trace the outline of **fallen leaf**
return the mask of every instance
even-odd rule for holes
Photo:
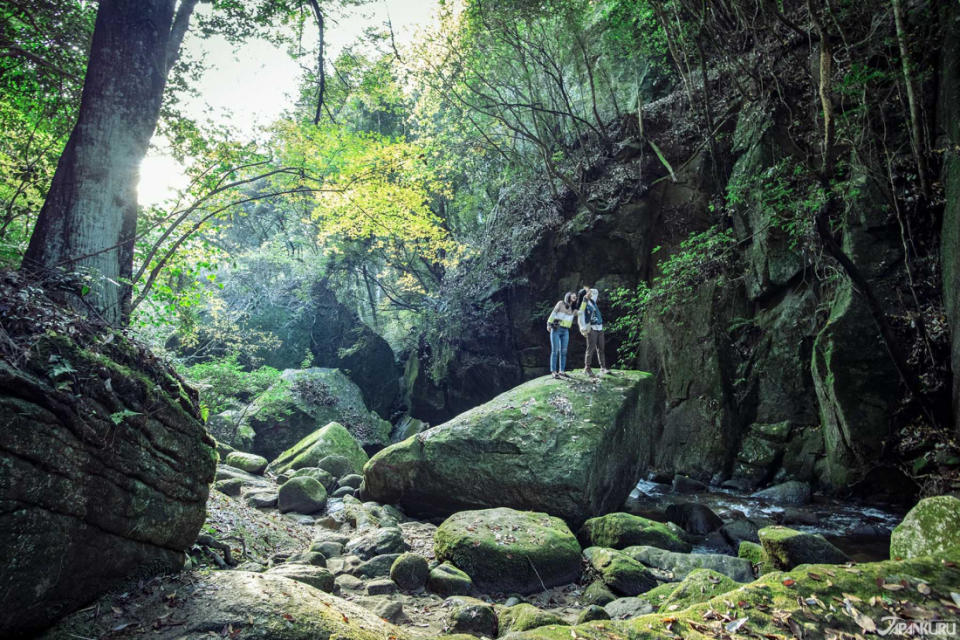
[[[735,620],[727,624],[724,628],[729,633],[736,633],[749,619],[748,617],[744,617]]]
[[[791,587],[795,585],[795,580],[791,578],[785,578],[782,582],[783,585],[787,587]]]

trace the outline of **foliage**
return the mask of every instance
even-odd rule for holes
[[[179,373],[199,389],[202,403],[208,408],[211,414],[216,414],[234,407],[238,402],[246,404],[278,382],[280,374],[278,370],[266,366],[250,371],[245,371],[238,362],[236,354],[232,354],[224,358],[179,368]]]
[[[9,267],[18,265],[29,239],[36,216],[43,202],[59,157],[75,120],[86,63],[86,56],[96,11],[96,3],[15,0],[0,4],[0,266]]]
[[[814,226],[814,217],[826,199],[824,189],[815,181],[811,180],[805,167],[790,158],[785,158],[756,174],[739,175],[727,183],[725,200],[727,209],[732,211],[741,208],[756,207],[762,218],[768,221],[769,225],[782,231],[787,237],[790,248],[796,251],[813,247],[817,242]]]
[[[715,226],[705,231],[692,233],[680,243],[678,249],[659,263],[659,272],[649,284],[642,282],[634,289],[618,288],[611,293],[612,306],[620,312],[609,328],[621,339],[620,356],[630,361],[637,357],[644,337],[645,320],[652,314],[661,317],[670,317],[674,323],[680,322],[678,310],[698,294],[699,288],[706,281],[715,279],[722,285],[734,261],[733,250],[736,244],[732,229],[722,230]],[[661,249],[657,247],[652,252],[656,253]]]

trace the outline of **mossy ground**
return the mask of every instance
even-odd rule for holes
[[[799,634],[810,640],[840,636],[832,630],[861,636],[871,627],[886,629],[885,616],[897,616],[904,619],[931,619],[954,620],[960,617],[960,609],[950,595],[960,589],[960,568],[941,559],[921,558],[908,561],[889,561],[849,566],[825,565],[804,565],[790,572],[773,572],[756,581],[682,610],[647,615],[623,622],[599,621],[571,627],[548,626],[527,632],[517,637],[532,640],[567,640],[572,637],[584,640],[632,640],[677,637],[693,640],[723,637],[741,637],[794,638]],[[727,630],[744,618],[744,622],[731,631]]]

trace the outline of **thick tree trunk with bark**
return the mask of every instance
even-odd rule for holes
[[[85,301],[111,324],[122,324],[130,295],[129,278],[131,274],[137,213],[137,189],[139,167],[155,129],[169,66],[171,41],[183,36],[173,28],[176,0],[101,0],[97,18],[78,120],[61,158],[22,265],[26,269],[42,272],[59,269],[70,271],[87,270],[95,277]]]

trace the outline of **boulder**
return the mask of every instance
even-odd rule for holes
[[[789,570],[801,564],[841,564],[850,562],[850,558],[839,549],[830,543],[820,535],[801,532],[781,526],[773,526],[760,529],[758,533],[764,551],[770,560],[774,568],[782,570]]]
[[[274,460],[325,425],[334,422],[341,424],[362,446],[381,446],[389,442],[390,424],[365,406],[361,392],[340,370],[319,368],[285,370],[278,381],[255,399],[236,425],[237,438],[231,443],[237,446],[250,442],[249,451]],[[305,463],[302,466],[319,466]]]
[[[333,490],[336,486],[337,482],[335,478],[327,471],[318,467],[306,467],[287,472],[288,479],[298,477],[305,476],[314,478],[319,482],[329,491]]]
[[[366,585],[366,590],[367,594],[372,596],[381,595],[387,595],[396,593],[397,589],[397,585],[393,581],[388,578],[380,578],[369,581]]]
[[[708,507],[698,503],[681,503],[679,504],[672,504],[667,507],[665,514],[668,520],[680,526],[688,533],[696,535],[705,535],[722,527],[723,521]]]
[[[290,564],[286,563],[271,568],[266,571],[266,575],[276,576],[280,576],[303,583],[315,588],[329,593],[333,591],[335,582],[333,574],[325,568],[317,566],[313,566],[305,564]]]
[[[635,483],[641,427],[653,408],[654,381],[650,374],[636,371],[621,371],[615,376],[605,376],[596,383],[560,381],[547,377],[532,380],[442,424],[378,452],[364,468],[365,495],[373,501],[402,505],[407,512],[445,516],[460,510],[502,506],[549,513],[577,525],[595,514],[607,512],[623,503]]]
[[[243,494],[243,499],[246,504],[254,508],[260,509],[264,509],[277,507],[278,503],[278,491],[262,490],[259,489],[249,492]]]
[[[135,620],[160,621],[149,630],[149,637],[161,640],[178,640],[210,637],[211,632],[237,640],[314,640],[318,638],[336,638],[344,640],[380,640],[390,637],[399,640],[412,640],[411,634],[404,630],[386,622],[373,613],[355,604],[299,581],[289,579],[278,572],[256,573],[241,571],[216,571],[192,574],[190,592],[154,589],[139,601]],[[76,620],[66,620],[63,634],[51,633],[51,637],[127,637],[131,631],[116,631],[118,617],[110,615],[100,616],[91,623],[89,614],[82,619],[78,615]],[[71,622],[94,626],[80,634],[66,624]]]
[[[342,477],[353,474],[359,470],[351,459],[344,455],[336,454],[332,454],[326,456],[319,460],[317,464],[321,469],[325,470],[338,480]]]
[[[389,570],[389,575],[399,588],[406,591],[414,591],[423,588],[429,576],[429,568],[426,558],[414,553],[403,553],[396,558]]]
[[[591,547],[584,550],[583,554],[592,568],[601,578],[606,585],[616,593],[626,596],[634,596],[645,592],[657,586],[657,581],[647,568],[626,553],[617,550],[599,547]]]
[[[759,527],[751,521],[747,519],[738,519],[724,525],[720,528],[720,532],[728,543],[735,549],[738,548],[741,542],[746,541],[754,542],[759,544],[759,538],[757,534]]]
[[[498,619],[493,606],[481,600],[465,596],[453,596],[446,602],[451,608],[447,616],[447,626],[453,633],[462,633],[493,638],[497,636],[498,626]]]
[[[652,600],[653,604],[659,606],[659,611],[663,613],[684,609],[694,604],[710,600],[715,597],[733,590],[740,586],[739,582],[748,581],[735,581],[726,575],[707,568],[698,568],[687,574],[681,582],[670,586],[660,585],[671,589],[668,595],[663,598],[655,598],[653,592],[648,592],[645,597]],[[749,582],[753,581],[752,575]]]
[[[614,600],[603,607],[611,620],[622,620],[634,618],[643,615],[651,613],[654,608],[648,600],[635,597],[625,597]]]
[[[741,558],[719,554],[688,554],[672,552],[648,546],[635,546],[626,548],[622,551],[644,565],[671,572],[677,580],[681,580],[694,571],[701,568],[705,568],[724,575],[737,582],[751,582],[754,578],[751,562]]]
[[[506,508],[497,508],[474,511],[465,511],[455,514],[442,523],[435,533],[435,553],[439,561],[449,561],[468,574],[478,588],[485,591],[529,593],[576,580],[580,574],[580,545],[563,520],[543,513],[524,512]]]
[[[281,513],[293,512],[307,514],[316,513],[323,510],[326,504],[327,495],[323,485],[311,477],[302,476],[288,480],[278,489],[278,507]]]
[[[347,474],[338,479],[338,486],[342,488],[346,487],[347,488],[358,489],[363,481],[363,477],[358,474]]]
[[[396,560],[400,557],[400,554],[394,553],[389,553],[376,556],[362,563],[357,569],[356,573],[359,577],[368,578],[374,578],[389,577],[392,566]]]
[[[344,426],[337,422],[331,422],[311,433],[278,456],[268,467],[269,472],[278,474],[301,469],[318,468],[335,477],[346,475],[342,473],[335,473],[321,466],[319,462],[328,456],[336,455],[344,458],[349,462],[337,471],[358,472],[367,463],[368,457],[357,441]]]
[[[325,567],[327,556],[320,552],[307,550],[309,551],[297,553],[287,558],[286,564],[302,564],[321,567]]]
[[[773,566],[769,558],[763,548],[760,544],[745,540],[740,543],[737,553],[738,557],[750,561],[757,575],[763,575],[773,570]]]
[[[228,479],[216,481],[213,486],[214,489],[228,496],[235,497],[240,496],[243,485],[242,479],[234,478],[230,478]]]
[[[499,618],[499,632],[503,634],[511,632],[520,632],[548,625],[567,625],[565,621],[555,614],[544,611],[528,603],[523,603],[502,609]]]
[[[321,554],[328,558],[336,557],[341,555],[343,549],[343,545],[342,543],[330,540],[317,540],[312,543],[309,549],[312,552],[316,552]]]
[[[582,624],[586,622],[597,620],[610,620],[610,615],[603,607],[596,605],[589,605],[580,612],[577,617],[576,624]]]
[[[431,591],[441,596],[462,595],[470,593],[473,587],[472,581],[468,575],[450,563],[445,562],[430,570],[427,582],[427,588]]]
[[[253,454],[237,451],[229,453],[226,457],[225,464],[252,474],[261,475],[267,467],[268,461],[266,458]]]
[[[387,554],[399,554],[408,550],[400,529],[396,527],[386,527],[384,528],[370,530],[359,537],[351,539],[345,546],[345,552],[359,557],[365,561],[376,556]]]
[[[619,512],[587,520],[578,532],[578,537],[583,547],[596,546],[617,549],[638,545],[653,546],[673,551],[688,552],[692,549],[690,544],[680,538],[676,525],[660,523],[640,516]]]
[[[926,555],[960,557],[960,499],[953,496],[943,495],[924,499],[914,506],[892,533],[890,543],[890,556],[894,559],[900,558],[907,559]]]
[[[4,604],[0,616],[0,636],[27,634],[84,605],[134,574],[142,576],[179,570],[204,521],[206,502],[217,464],[216,443],[205,433],[197,395],[170,367],[120,333],[93,327],[78,330],[78,342],[49,332],[29,337],[31,346],[15,365],[0,357],[0,546],[4,555],[0,584]],[[48,326],[57,326],[60,310],[50,306]],[[16,303],[23,306],[40,293],[26,293]],[[64,315],[64,327],[74,319]],[[11,300],[3,291],[4,306]]]
[[[675,493],[686,494],[702,493],[708,491],[707,485],[702,482],[680,474],[676,474],[672,481],[672,489]]]
[[[752,497],[758,498],[770,503],[778,505],[784,505],[801,506],[810,502],[811,496],[811,488],[808,483],[800,481],[788,481],[753,493]]]
[[[595,580],[585,589],[581,601],[587,604],[603,606],[616,599],[617,595],[612,592],[603,580]]]

